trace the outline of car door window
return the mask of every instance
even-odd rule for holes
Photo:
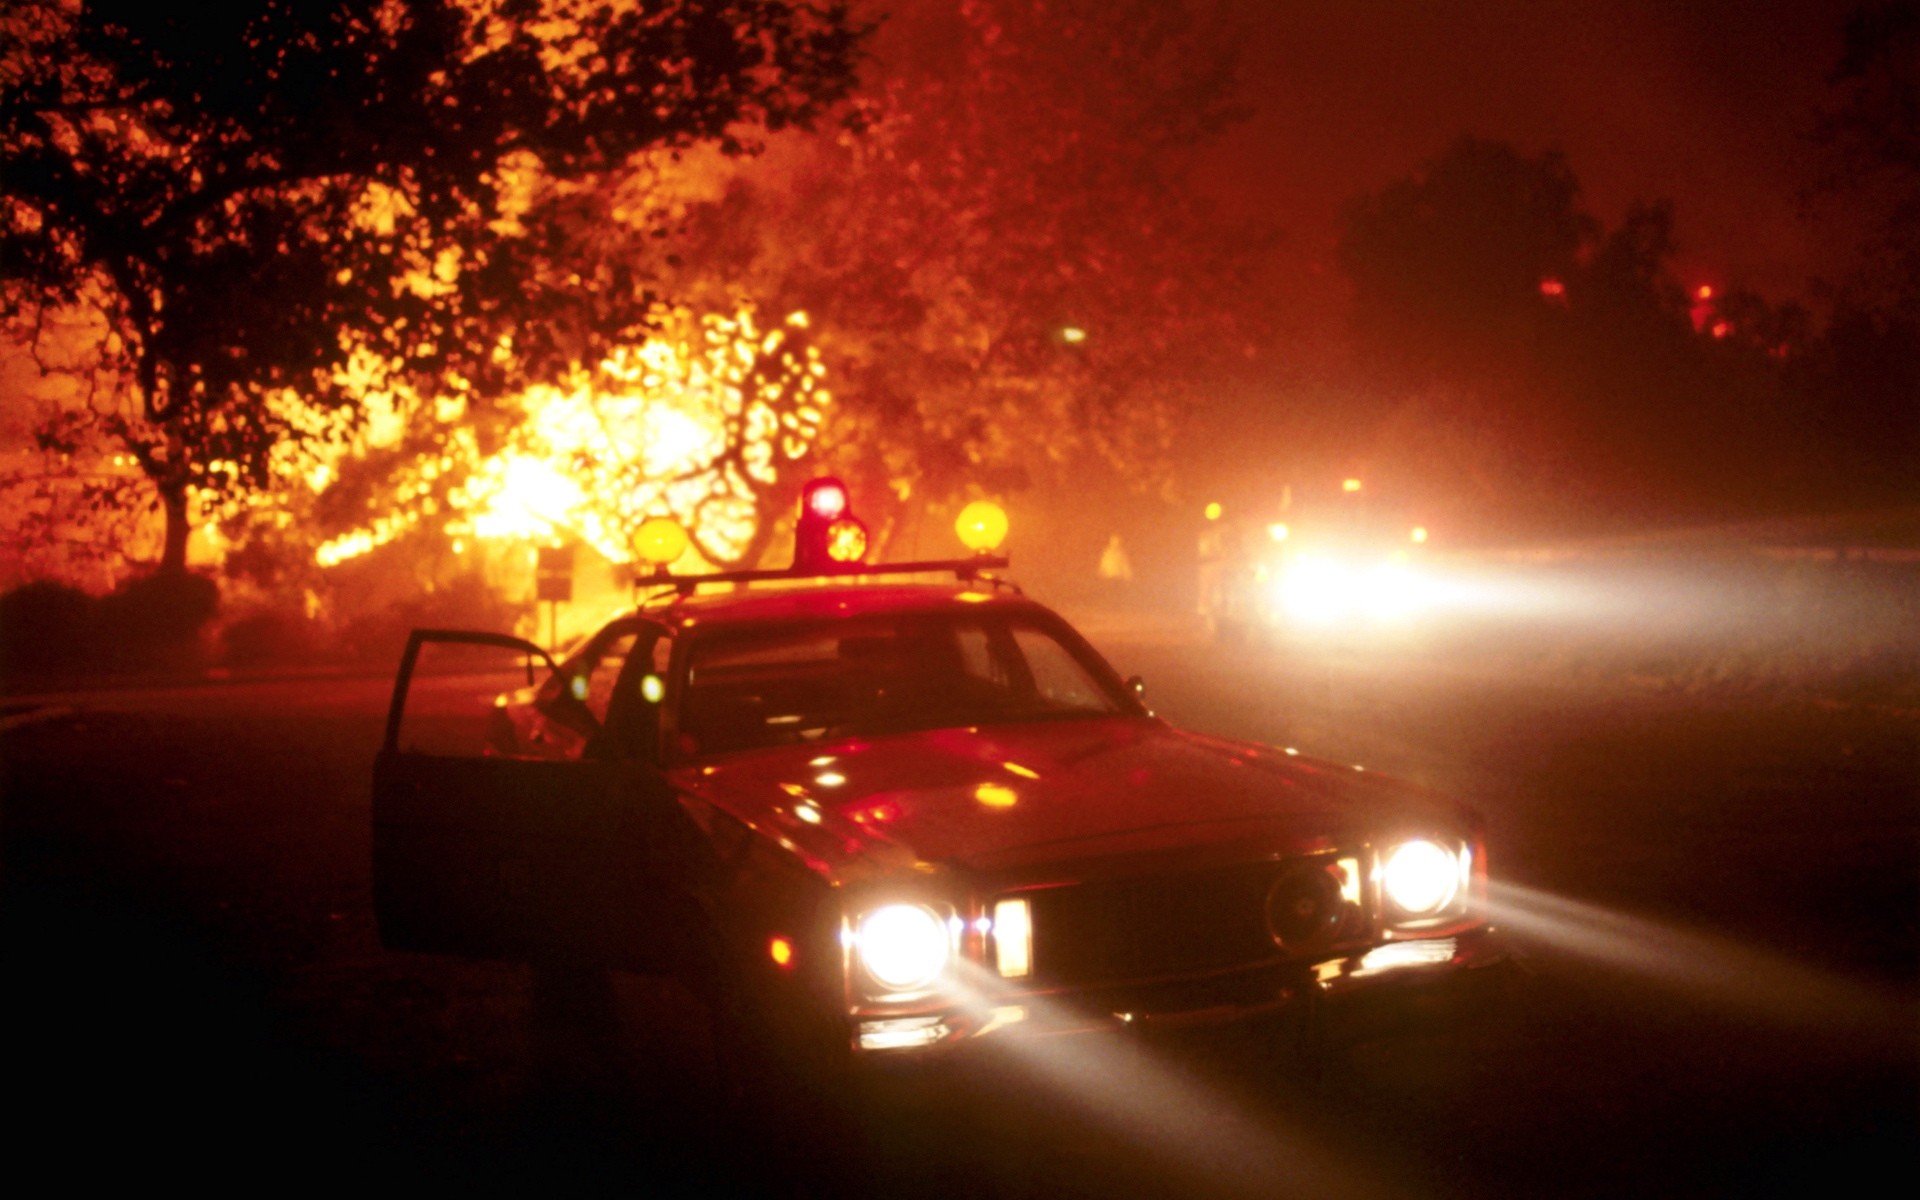
[[[1053,708],[1105,712],[1113,710],[1113,700],[1102,692],[1086,670],[1059,641],[1036,629],[1017,625],[1011,630],[1014,642],[1031,675],[1036,695]]]
[[[976,624],[959,627],[956,631],[955,637],[963,670],[972,678],[1004,688],[1009,687],[1012,681],[1004,649],[995,647],[993,635],[984,626]]]
[[[607,718],[609,705],[623,664],[637,641],[638,631],[629,631],[614,638],[603,650],[587,674],[586,694],[583,703],[598,723],[604,725]]]
[[[604,725],[621,667],[639,635],[636,626],[613,630],[591,643],[567,662],[540,690],[535,705],[543,716],[585,737]]]

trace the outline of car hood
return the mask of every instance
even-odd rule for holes
[[[1010,871],[1042,864],[1141,854],[1198,856],[1225,844],[1258,843],[1274,852],[1301,853],[1348,843],[1385,824],[1457,825],[1455,817],[1412,789],[1322,761],[1184,732],[1151,718],[1117,717],[942,730],[749,752],[675,771],[677,785],[771,836],[824,873],[843,875],[867,869],[955,866],[978,872]]]

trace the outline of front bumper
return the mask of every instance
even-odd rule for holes
[[[1503,942],[1484,926],[1445,937],[1398,941],[1312,963],[1273,963],[1185,977],[1045,993],[1016,994],[928,1013],[859,1020],[852,1031],[855,1054],[873,1062],[924,1059],[1009,1040],[1105,1033],[1133,1033],[1224,1025],[1275,1018],[1304,1008],[1337,1020],[1348,1010],[1374,1012],[1402,1001],[1420,1003],[1509,958]]]

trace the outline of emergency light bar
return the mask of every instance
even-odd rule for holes
[[[803,486],[795,536],[795,557],[792,567],[681,575],[670,574],[668,568],[689,549],[686,531],[671,517],[656,517],[643,523],[636,532],[635,554],[653,569],[634,576],[636,587],[670,587],[684,597],[701,586],[951,572],[962,581],[980,579],[986,570],[1008,566],[1008,556],[995,553],[1009,530],[1005,511],[992,501],[978,500],[965,506],[955,523],[956,534],[973,555],[969,558],[870,564],[864,561],[868,548],[868,528],[853,515],[848,488],[837,478],[822,475]]]
[[[963,559],[914,561],[891,563],[848,563],[818,568],[779,568],[721,572],[692,575],[674,575],[661,571],[635,575],[636,584],[643,587],[671,587],[681,595],[691,595],[699,586],[763,582],[936,573],[951,573],[959,580],[970,581],[981,577],[983,571],[1007,567],[1010,559],[1003,555],[982,555]]]

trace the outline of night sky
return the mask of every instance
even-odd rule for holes
[[[1559,148],[1582,183],[1588,209],[1611,225],[1635,199],[1671,199],[1676,207],[1681,272],[1690,280],[1751,287],[1777,300],[1806,293],[1809,277],[1835,274],[1834,259],[1851,248],[1844,230],[1801,220],[1802,197],[1817,167],[1810,137],[1851,4],[1834,0],[1792,4],[1705,0],[1453,0],[1437,3],[1373,0],[1315,4],[1230,0],[1230,10],[1245,29],[1243,79],[1252,117],[1225,139],[1218,168],[1222,195],[1273,215],[1289,235],[1294,269],[1334,275],[1331,253],[1339,208],[1346,200],[1404,177],[1462,133],[1509,141],[1527,153]]]

